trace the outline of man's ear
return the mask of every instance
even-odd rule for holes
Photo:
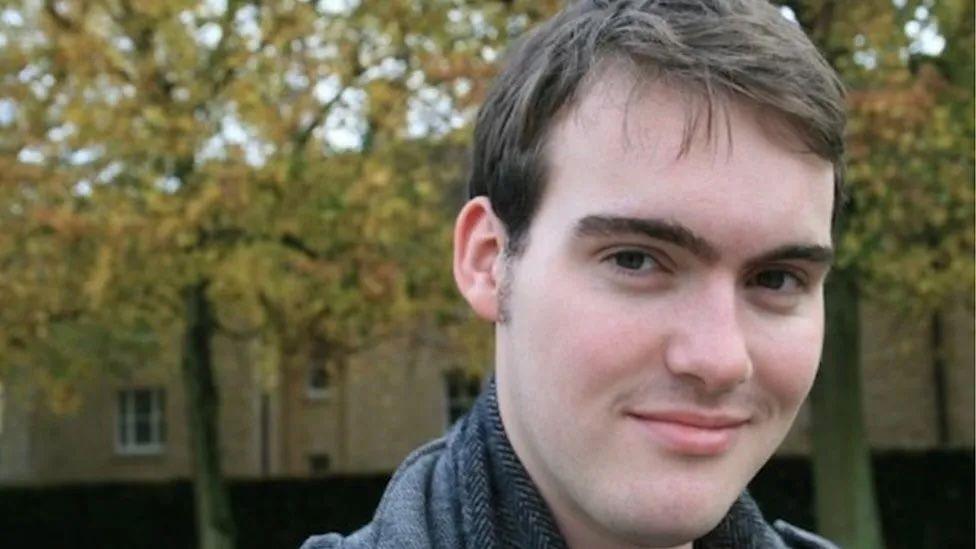
[[[501,263],[506,241],[506,232],[500,220],[495,215],[488,197],[480,196],[467,202],[457,217],[454,234],[453,272],[457,286],[474,311],[482,318],[494,322],[499,322],[499,290],[502,274]]]

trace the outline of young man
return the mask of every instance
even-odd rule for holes
[[[783,523],[768,526],[744,488],[782,441],[814,379],[823,339],[823,284],[831,259],[831,227],[839,193],[844,123],[843,92],[835,76],[798,27],[763,0],[586,1],[573,5],[535,31],[513,53],[478,117],[470,200],[457,217],[453,269],[459,289],[477,314],[496,324],[496,377],[470,413],[444,438],[413,453],[394,475],[372,523],[346,539],[334,534],[310,539],[306,548],[409,548],[568,547],[574,549],[652,547],[831,547],[828,542]]]

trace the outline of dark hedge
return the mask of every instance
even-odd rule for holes
[[[192,487],[187,480],[162,483],[109,483],[40,487],[0,487],[0,548],[193,548],[194,540]],[[894,452],[875,455],[874,463],[887,549],[974,547],[974,456],[972,451],[916,453]],[[240,481],[231,482],[232,500],[239,530],[240,548],[296,548],[308,534],[335,531],[349,533],[370,519],[388,479],[385,475],[292,480]],[[775,458],[759,474],[749,487],[769,519],[782,518],[805,528],[816,529],[812,508],[811,467],[805,458]]]
[[[918,452],[879,452],[873,457],[874,478],[886,549],[955,548],[974,548],[974,486],[974,454],[972,450]],[[750,485],[751,493],[759,501],[767,520],[781,518],[804,528],[817,530],[812,506],[813,494],[811,463],[805,458],[776,458],[768,463]]]

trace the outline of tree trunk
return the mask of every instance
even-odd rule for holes
[[[233,549],[235,545],[235,531],[228,490],[221,471],[218,429],[218,395],[213,368],[211,347],[215,325],[210,303],[206,295],[206,283],[200,283],[184,289],[186,309],[186,328],[182,366],[182,377],[186,396],[187,416],[193,459],[193,478],[198,545],[199,549]]]
[[[937,423],[937,440],[939,447],[946,447],[950,442],[950,429],[948,399],[948,374],[945,353],[945,342],[943,321],[939,311],[934,311],[931,316],[930,346],[933,358],[933,377],[934,401]]]
[[[339,461],[343,471],[348,471],[351,466],[350,451],[350,437],[351,427],[349,424],[350,410],[349,377],[347,356],[344,352],[337,362],[337,391],[339,395],[339,408],[338,412],[339,424],[339,442],[338,446],[339,454]]]
[[[883,546],[875,498],[869,447],[864,426],[860,366],[860,346],[858,289],[852,273],[838,270],[832,274],[826,288],[826,334],[823,359],[811,400],[813,416],[813,462],[817,525],[821,534],[848,549],[875,549]]]

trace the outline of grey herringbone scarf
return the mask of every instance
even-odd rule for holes
[[[498,409],[494,379],[478,400],[466,419],[459,423],[456,444],[449,447],[459,475],[462,527],[466,548],[506,548],[510,547],[564,549],[565,544],[551,517],[548,509],[512,448],[503,427]]]

